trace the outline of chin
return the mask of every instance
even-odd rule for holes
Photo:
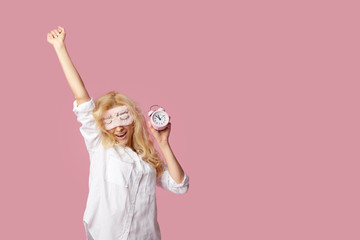
[[[128,141],[126,140],[117,140],[117,142],[119,145],[126,146],[128,145]]]

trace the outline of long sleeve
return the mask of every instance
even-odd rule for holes
[[[187,174],[185,173],[183,181],[180,183],[179,184],[175,182],[175,181],[171,176],[168,171],[168,168],[165,164],[165,169],[162,175],[158,178],[156,183],[157,185],[158,186],[168,191],[178,194],[184,194],[188,191],[189,185],[189,178]]]
[[[94,109],[95,105],[93,100],[91,97],[91,100],[87,102],[83,103],[78,106],[76,101],[74,101],[73,106],[73,111],[77,117],[77,121],[81,123],[80,131],[85,141],[86,146],[90,154],[94,151],[97,146],[101,144],[101,133],[99,129],[97,128],[95,120],[92,114],[92,110]]]

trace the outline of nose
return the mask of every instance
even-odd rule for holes
[[[116,127],[115,128],[116,131],[120,131],[125,127],[121,126],[118,126]]]

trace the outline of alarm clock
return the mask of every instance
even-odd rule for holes
[[[151,106],[149,111],[148,114],[149,118],[150,116],[150,121],[153,128],[159,131],[160,131],[166,128],[169,122],[170,118],[170,117],[165,111],[163,108],[157,105],[153,105],[153,106]],[[159,107],[155,110],[152,110],[152,107],[153,107],[155,106]]]

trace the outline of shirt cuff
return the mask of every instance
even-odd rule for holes
[[[82,103],[78,107],[76,99],[73,103],[73,110],[75,113],[84,112],[88,112],[93,110],[95,106],[95,104],[93,100],[93,98],[91,98],[88,102]]]
[[[189,181],[189,178],[185,172],[184,174],[184,178],[182,182],[180,183],[176,183],[176,181],[172,178],[170,174],[169,175],[169,182],[172,187],[182,187],[188,185]]]

